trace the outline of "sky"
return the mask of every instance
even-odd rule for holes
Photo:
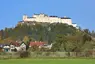
[[[44,13],[50,15],[55,15],[60,17],[67,16],[71,18],[72,18],[73,23],[77,23],[81,28],[86,29],[86,28],[90,30],[95,30],[95,0],[0,0],[0,30],[6,28],[4,27],[8,27],[8,28],[16,26],[17,23],[22,20],[22,16],[25,14],[29,16],[31,16],[35,13],[39,14],[40,13]]]

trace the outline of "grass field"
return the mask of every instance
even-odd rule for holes
[[[10,60],[0,60],[0,64],[95,64],[95,59],[12,59]]]

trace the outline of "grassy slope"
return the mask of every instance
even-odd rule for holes
[[[52,60],[54,59],[50,60],[52,59],[19,59],[15,60],[17,59],[13,59],[11,60],[0,60],[0,64],[95,64],[95,59],[58,59]]]

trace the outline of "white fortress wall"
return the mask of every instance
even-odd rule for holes
[[[49,17],[50,24],[51,23],[55,23],[60,22],[60,19],[56,17]]]
[[[66,16],[62,18],[55,16],[48,16],[44,14],[35,14],[31,17],[29,17],[26,15],[23,16],[23,20],[24,22],[31,21],[31,22],[34,21],[38,22],[42,22],[55,23],[59,23],[57,22],[61,23],[65,23],[69,25],[71,25],[75,27],[78,25],[76,24],[72,24],[72,19],[67,17]]]
[[[70,19],[63,19],[61,20],[63,24],[64,23],[65,23],[69,25],[72,25],[72,20]]]
[[[77,27],[77,24],[72,24],[73,27]]]

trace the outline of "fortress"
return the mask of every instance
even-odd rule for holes
[[[70,25],[74,26],[72,27],[77,27],[77,24],[73,24],[72,21],[72,19],[68,17],[64,16],[64,17],[53,16],[49,16],[45,14],[41,13],[42,14],[35,14],[31,17],[26,16],[28,15],[23,15],[23,22],[35,22],[33,21],[37,22],[41,22],[54,23],[64,23]]]

